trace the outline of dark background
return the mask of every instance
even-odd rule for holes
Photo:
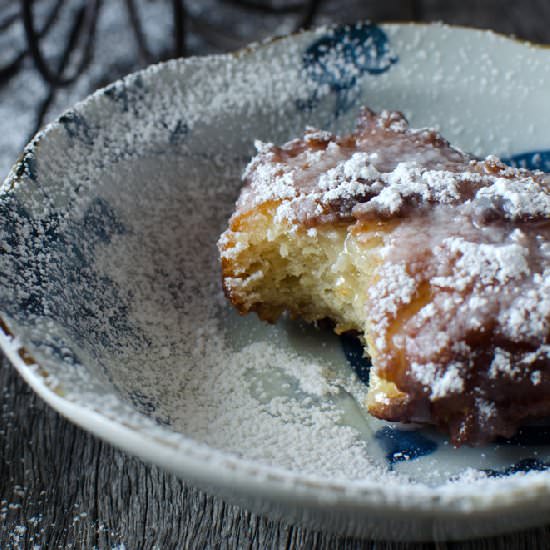
[[[405,20],[436,21],[491,29],[536,42],[550,43],[550,2],[546,0],[515,1],[511,0],[387,0],[383,1],[217,0],[192,1],[164,0],[91,0],[87,2],[75,0],[0,0],[0,180],[4,178],[25,143],[40,127],[98,87],[150,63],[171,57],[228,51],[270,35],[288,33],[299,27],[334,22],[352,22],[368,18],[376,22]],[[550,548],[550,527],[482,540],[461,543],[413,544],[383,543],[339,537],[261,518],[208,496],[172,476],[116,450],[64,420],[37,398],[0,354],[0,548],[269,548],[462,549]]]

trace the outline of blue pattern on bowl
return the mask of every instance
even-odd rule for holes
[[[70,138],[77,139],[81,142],[89,146],[93,145],[94,141],[97,136],[98,130],[91,127],[83,115],[74,109],[66,112],[59,118],[59,122],[62,124]]]
[[[334,112],[335,118],[346,112],[356,105],[359,93],[357,86],[358,79],[365,74],[377,75],[389,70],[392,64],[397,63],[397,57],[391,53],[388,37],[384,31],[376,25],[371,23],[360,23],[354,26],[341,26],[333,29],[311,44],[304,53],[302,60],[305,77],[317,84],[319,88],[328,87],[336,97]],[[318,87],[306,100],[298,100],[297,107],[301,110],[312,110],[319,102]]]
[[[140,390],[134,390],[127,392],[127,396],[132,403],[136,408],[138,410],[145,415],[154,419],[156,423],[162,426],[170,426],[172,422],[169,416],[160,414],[158,412],[158,404],[155,399]]]
[[[93,264],[95,246],[109,244],[113,237],[123,234],[127,231],[105,199],[98,198],[92,199],[79,220],[65,219],[61,213],[53,209],[38,216],[29,213],[13,192],[0,201],[0,240],[3,244],[3,263],[2,284],[13,289],[12,293],[3,293],[0,308],[15,319],[22,321],[39,318],[43,320],[50,319],[62,326],[64,330],[76,344],[92,351],[98,341],[104,349],[116,350],[121,345],[120,334],[135,334],[136,328],[129,322],[127,300],[120,293],[113,281],[95,271]],[[34,346],[47,348],[50,354],[74,365],[79,364],[78,355],[68,343],[50,335],[47,342],[33,338]],[[22,272],[29,284],[23,288],[19,283]],[[49,251],[47,255],[32,253],[41,250]],[[89,310],[91,303],[95,310]]]
[[[527,458],[521,460],[510,466],[499,470],[492,469],[482,470],[488,477],[503,477],[512,475],[520,472],[524,473],[532,471],[544,471],[550,469],[550,462],[545,462],[535,458]]]
[[[360,380],[368,386],[371,364],[370,359],[364,355],[364,348],[359,339],[356,337],[348,333],[344,333],[340,337],[342,348],[345,356]]]
[[[534,151],[510,156],[501,160],[511,166],[533,170],[539,170],[550,173],[550,151]]]
[[[386,459],[391,470],[397,462],[407,461],[432,454],[437,450],[438,444],[421,433],[421,431],[411,430],[403,430],[389,426],[384,426],[375,433],[375,438],[386,453]]]
[[[103,94],[107,97],[115,102],[120,108],[122,112],[134,115],[138,115],[138,107],[140,103],[144,98],[147,91],[144,83],[143,78],[139,73],[130,77],[114,83],[103,89]]]

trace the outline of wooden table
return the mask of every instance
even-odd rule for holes
[[[494,538],[458,543],[404,544],[343,538],[259,517],[198,491],[175,477],[125,454],[74,426],[48,407],[31,391],[5,359],[0,356],[0,548],[259,548],[281,548],[418,549],[422,548],[457,549],[550,549],[550,526]],[[540,42],[550,42],[550,3],[545,0],[516,1],[502,0],[439,2],[435,0],[371,3],[352,2],[357,17],[371,16],[375,20],[411,19],[436,20],[490,28]],[[330,13],[330,1],[325,12]]]

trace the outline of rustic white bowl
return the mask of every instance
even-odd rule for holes
[[[364,368],[353,343],[285,321],[267,328],[254,318],[239,318],[225,305],[220,290],[216,241],[231,211],[240,186],[239,174],[253,151],[253,139],[281,142],[299,134],[307,124],[343,132],[351,127],[359,106],[403,110],[413,126],[437,126],[453,143],[476,154],[498,154],[526,165],[548,169],[550,142],[550,51],[486,32],[435,25],[361,25],[325,29],[269,41],[234,54],[173,61],[148,68],[102,89],[71,109],[33,139],[0,189],[0,344],[17,369],[42,398],[70,420],[119,447],[256,512],[342,533],[403,540],[452,539],[499,533],[547,522],[550,517],[550,439],[545,427],[529,427],[518,440],[478,449],[453,449],[437,433],[409,431],[370,419],[362,409],[363,386],[352,370]]]

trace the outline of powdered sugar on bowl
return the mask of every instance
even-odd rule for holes
[[[138,165],[149,183],[142,186],[139,197],[126,196],[123,204],[113,195],[108,201],[117,203],[118,220],[128,229],[123,238],[115,239],[97,255],[97,268],[122,288],[140,289],[141,299],[132,304],[131,318],[143,333],[144,344],[137,354],[129,353],[120,356],[118,368],[112,370],[112,382],[140,409],[159,423],[215,448],[267,464],[331,478],[364,479],[372,475],[396,477],[368,451],[371,444],[348,424],[338,399],[341,392],[355,393],[360,403],[366,389],[347,367],[337,339],[328,332],[291,324],[265,328],[254,318],[240,320],[226,305],[219,284],[216,239],[231,201],[221,201],[211,206],[217,221],[209,224],[202,209],[195,207],[208,201],[208,187],[200,184],[213,176],[207,163],[195,161],[192,174],[187,169],[187,186],[181,194],[164,193],[163,180],[173,182],[185,171],[185,163],[162,168],[162,179],[157,176],[165,160],[152,158]],[[120,186],[127,179],[122,165],[116,178]],[[320,355],[312,351],[318,346],[328,351]],[[137,167],[134,161],[128,168],[133,174]],[[223,180],[217,179],[218,190],[226,184]],[[230,173],[226,183],[233,182]]]

